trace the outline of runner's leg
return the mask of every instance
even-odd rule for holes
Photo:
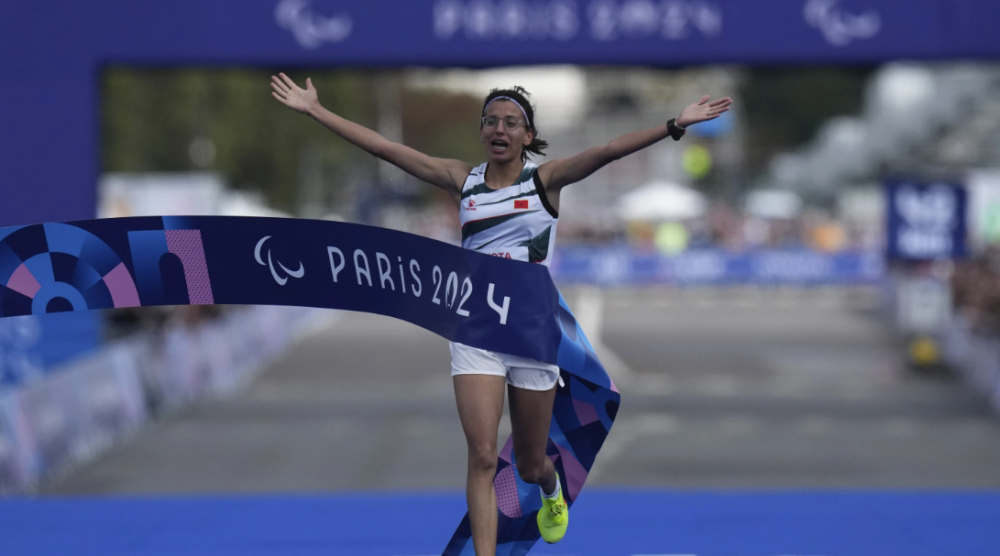
[[[493,484],[498,458],[497,444],[499,424],[503,409],[505,380],[503,376],[463,374],[453,376],[460,420],[467,439],[468,451],[467,502],[475,552],[477,556],[495,556],[497,531],[497,503]]]
[[[509,385],[508,390],[512,432],[518,474],[525,482],[537,484],[547,493],[554,493],[556,486],[556,477],[554,465],[545,452],[549,433],[556,390],[555,386],[545,391],[530,390]]]

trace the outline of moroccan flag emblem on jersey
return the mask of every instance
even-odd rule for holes
[[[517,209],[528,209],[529,205],[528,200],[515,200],[514,203],[514,208]]]

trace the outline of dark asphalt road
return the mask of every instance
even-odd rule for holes
[[[905,488],[1000,488],[1000,421],[984,401],[953,379],[917,375],[903,367],[890,332],[869,310],[871,294],[834,290],[649,290],[565,291],[585,327],[602,331],[604,358],[623,394],[622,411],[591,476],[590,485],[724,489]],[[373,315],[345,313],[331,326],[303,340],[252,385],[234,398],[201,404],[147,428],[93,462],[43,486],[42,494],[67,495],[88,494],[294,492],[384,489],[460,489],[464,486],[465,448],[451,389],[447,342],[412,325]]]

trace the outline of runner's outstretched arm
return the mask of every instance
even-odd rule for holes
[[[299,88],[284,72],[272,77],[272,95],[281,103],[298,112],[308,115],[344,139],[375,156],[388,162],[419,179],[446,190],[457,202],[463,184],[472,167],[462,161],[432,157],[399,143],[390,141],[375,131],[341,117],[324,108],[319,101],[317,92],[310,79],[306,79],[306,89]]]
[[[619,137],[605,145],[589,149],[572,157],[553,160],[541,165],[538,171],[547,192],[557,194],[564,187],[584,179],[611,162],[647,147],[669,136],[667,125],[661,125],[654,128],[630,133]],[[697,102],[685,107],[675,121],[676,125],[685,128],[690,125],[714,119],[729,109],[733,99],[727,97],[711,102],[707,94]]]

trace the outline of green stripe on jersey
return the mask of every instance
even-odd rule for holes
[[[496,237],[479,246],[472,249],[477,251],[482,249],[492,243],[499,240],[499,239],[503,239],[500,237]]]
[[[499,189],[493,189],[488,187],[485,182],[475,185],[468,190],[462,192],[461,199],[464,199],[471,196],[479,194],[500,191]],[[517,185],[529,180],[533,175],[537,168],[526,164],[518,178],[512,185]]]
[[[475,221],[471,221],[465,224],[462,228],[462,239],[463,241],[472,236],[499,225],[518,217],[538,212],[538,210],[533,211],[521,211]]]
[[[474,195],[496,191],[488,187],[485,182],[483,182],[474,186],[466,191],[462,191],[461,199],[465,199],[469,197]]]
[[[551,226],[547,226],[545,230],[533,238],[521,244],[522,246],[526,246],[528,249],[529,262],[535,263],[540,262],[546,259],[548,254],[551,230]]]
[[[519,177],[513,185],[516,185],[522,183],[531,179],[534,173],[537,169],[537,167],[529,166],[526,164]]]

